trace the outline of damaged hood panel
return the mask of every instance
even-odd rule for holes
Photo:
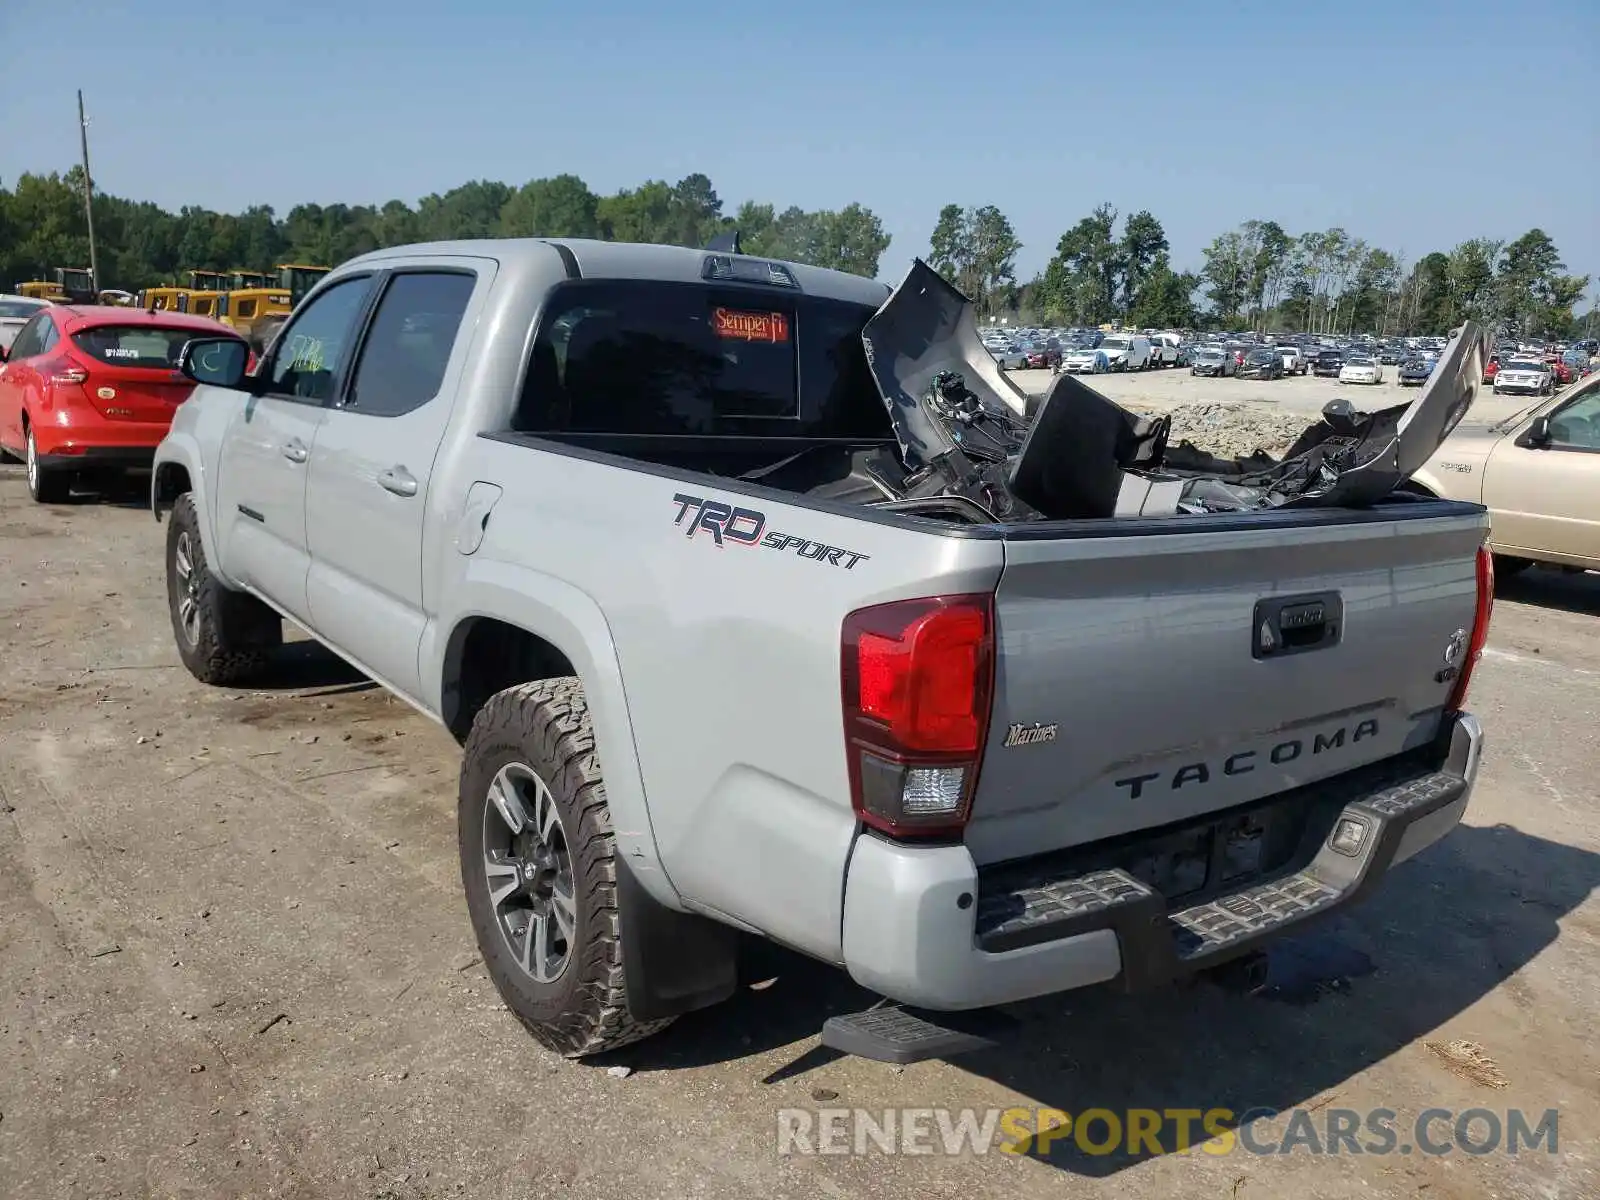
[[[1332,401],[1280,459],[1261,453],[1234,460],[1220,460],[1187,443],[1168,446],[1169,418],[1143,418],[1120,407],[1070,374],[1059,376],[1037,407],[1002,373],[980,340],[971,301],[920,260],[862,331],[866,354],[898,440],[904,476],[877,481],[896,500],[949,498],[999,520],[1078,519],[1242,511],[1279,507],[1364,507],[1384,499],[1420,468],[1461,420],[1477,396],[1489,347],[1482,329],[1470,321],[1457,332],[1420,394],[1410,403],[1367,415],[1340,398]]]

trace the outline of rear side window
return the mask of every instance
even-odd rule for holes
[[[115,366],[164,370],[176,369],[182,349],[188,341],[205,335],[193,330],[145,325],[102,325],[79,330],[70,336],[73,344],[78,351],[99,362]]]
[[[554,290],[542,319],[513,429],[537,433],[831,437],[888,437],[892,431],[865,359],[860,330],[876,310],[870,306],[795,295],[791,292],[649,281],[575,281]]]
[[[393,275],[381,298],[356,367],[353,385],[344,406],[354,412],[377,416],[397,416],[421,407],[437,395],[477,279],[469,273],[419,272]]]

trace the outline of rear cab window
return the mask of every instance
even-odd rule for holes
[[[866,360],[860,332],[876,307],[771,289],[675,282],[583,280],[560,285],[552,292],[539,328],[512,430],[531,434],[889,438],[893,430]]]

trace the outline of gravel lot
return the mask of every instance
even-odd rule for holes
[[[1277,453],[1287,447],[1335,395],[1346,398],[1362,411],[1376,411],[1415,400],[1419,389],[1399,387],[1396,367],[1385,366],[1386,381],[1378,385],[1352,385],[1310,375],[1267,380],[1191,376],[1187,368],[1169,368],[1159,371],[1079,377],[1118,404],[1147,415],[1174,413],[1174,443],[1185,438],[1222,457],[1246,455],[1258,448]],[[1530,398],[1496,397],[1485,387],[1474,405],[1469,420],[1499,419],[1528,405]],[[1012,371],[1011,379],[1028,393],[1045,393],[1054,380],[1047,370]]]
[[[669,1197],[1055,1197],[1117,1193],[1137,1197],[1592,1197],[1600,1194],[1595,996],[1600,995],[1600,819],[1597,815],[1600,579],[1534,571],[1505,585],[1473,697],[1491,743],[1468,824],[1388,881],[1374,901],[1274,955],[1274,990],[1249,999],[1208,986],[1134,999],[1093,992],[1016,1007],[1024,1035],[995,1052],[900,1070],[816,1052],[821,1016],[865,1002],[843,977],[769,947],[751,945],[740,998],[601,1062],[570,1063],[541,1052],[503,1008],[477,962],[459,891],[454,832],[456,748],[444,734],[313,646],[292,646],[254,690],[207,690],[178,666],[164,604],[162,535],[136,493],[45,509],[28,502],[20,467],[0,467],[0,609],[5,639],[0,665],[0,1196],[9,1197]],[[1348,1107],[1561,1110],[1559,1153],[1375,1157],[1088,1157],[1062,1142],[1049,1157],[778,1157],[775,1110],[824,1104],[866,1107],[1046,1105],[1063,1108]],[[1327,382],[1219,383],[1171,373],[1103,381],[1118,399],[1269,391],[1277,402],[1332,393]],[[1461,1068],[1423,1045],[1462,1039],[1480,1045],[1505,1082]]]

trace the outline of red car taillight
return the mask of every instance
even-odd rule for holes
[[[42,376],[50,383],[66,385],[82,385],[89,380],[89,372],[67,359],[55,359],[42,364],[39,369]]]
[[[1493,604],[1494,582],[1493,556],[1488,547],[1479,547],[1476,566],[1477,594],[1473,628],[1462,665],[1446,708],[1447,713],[1462,710],[1474,669],[1482,654],[1486,642]]]
[[[846,749],[853,807],[862,823],[894,837],[958,835],[968,819],[991,712],[994,670],[994,619],[992,594],[973,594],[900,601],[856,610],[847,616],[842,627],[841,674]]]

